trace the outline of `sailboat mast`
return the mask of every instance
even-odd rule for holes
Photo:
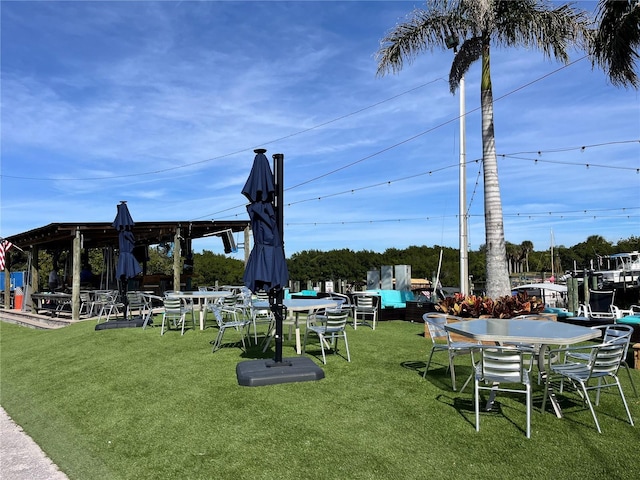
[[[550,242],[551,264],[551,277],[555,279],[554,260],[554,240],[553,231],[551,228],[550,240],[551,244]]]

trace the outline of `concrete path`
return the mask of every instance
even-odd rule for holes
[[[59,470],[55,464],[50,460],[40,448],[8,415],[4,409],[0,406],[0,479],[15,480],[68,480],[67,476]]]

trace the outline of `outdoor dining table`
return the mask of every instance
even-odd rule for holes
[[[58,292],[59,293],[50,293],[45,292],[41,293],[32,293],[31,298],[37,301],[36,310],[49,310],[52,316],[60,311],[61,311],[64,306],[70,304],[73,296],[70,294]]]
[[[302,349],[301,344],[299,321],[299,312],[310,312],[321,309],[338,307],[338,301],[324,298],[312,298],[310,299],[284,299],[283,304],[287,310],[295,313],[295,327],[296,349],[296,354],[301,354]],[[269,303],[266,301],[253,301],[253,306],[257,308],[269,308]]]
[[[198,300],[199,310],[200,330],[204,330],[205,320],[207,309],[207,305],[227,296],[233,295],[233,291],[204,291],[182,292],[176,292],[169,294],[169,297],[176,297],[185,300],[190,299],[193,303],[193,300]],[[194,306],[192,302],[192,309]]]
[[[544,351],[551,345],[570,345],[600,337],[602,332],[600,330],[561,322],[538,320],[516,319],[502,319],[489,318],[485,319],[476,319],[447,324],[444,327],[447,331],[480,341],[487,342],[493,342],[497,344],[508,343],[520,343],[537,345],[538,355],[538,367],[542,376],[546,378],[546,373],[544,359]],[[555,413],[558,418],[562,418],[562,410],[550,386],[548,394]],[[493,395],[487,404],[491,406]]]

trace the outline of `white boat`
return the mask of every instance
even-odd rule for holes
[[[521,285],[512,288],[513,293],[522,292],[526,292],[529,297],[534,296],[543,300],[546,306],[554,308],[562,308],[567,306],[567,286],[559,284],[545,282],[543,283],[536,283]]]
[[[606,262],[606,269],[595,270],[594,274],[602,277],[602,283],[605,288],[610,287],[617,288],[627,286],[638,286],[638,282],[640,277],[640,252],[634,251],[629,253],[621,253],[609,255],[601,258],[602,262]]]

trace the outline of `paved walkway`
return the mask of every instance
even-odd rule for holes
[[[68,480],[67,476],[59,470],[40,448],[8,415],[4,409],[0,406],[0,479],[15,480]]]

